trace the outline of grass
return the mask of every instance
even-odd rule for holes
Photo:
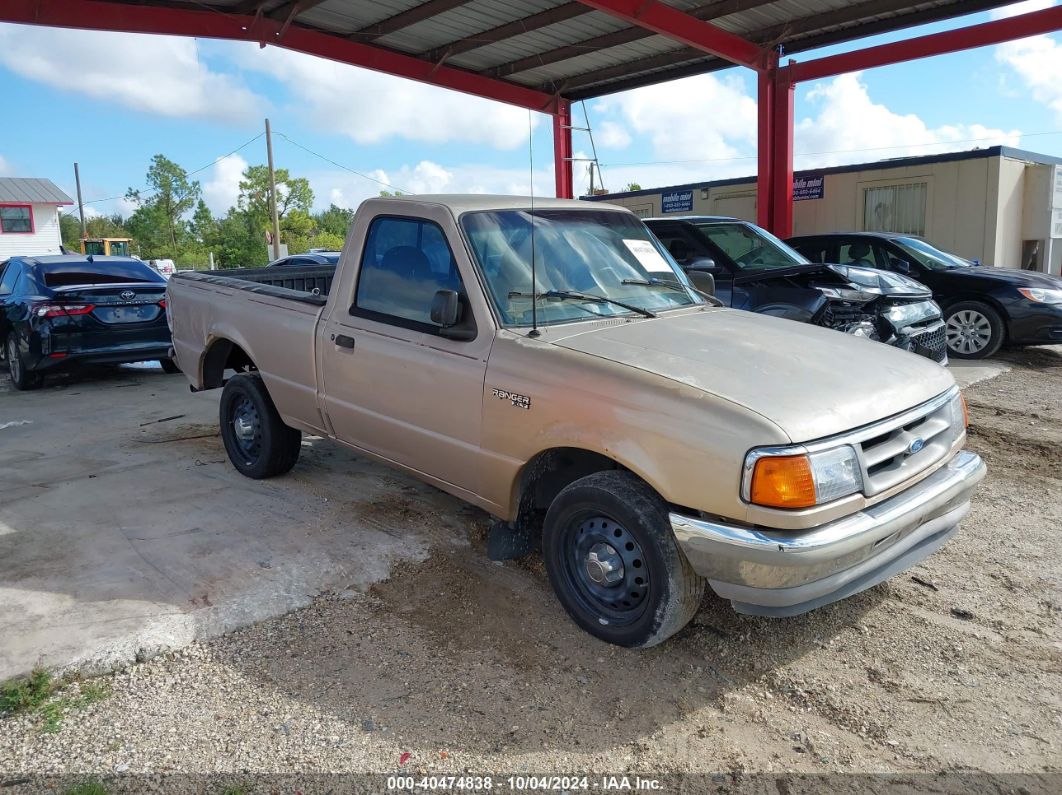
[[[90,780],[65,789],[62,795],[108,795],[108,790],[100,783],[94,780]]]
[[[9,681],[0,685],[0,714],[36,713],[40,718],[40,732],[53,733],[60,729],[64,717],[68,712],[83,709],[106,698],[111,692],[106,684],[92,681],[80,683],[77,693],[61,693],[62,689],[71,682],[58,679],[46,669],[37,667],[27,676]],[[93,791],[89,790],[84,795],[92,795]]]

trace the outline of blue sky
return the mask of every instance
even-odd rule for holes
[[[260,134],[266,114],[273,120],[277,164],[310,179],[319,208],[333,201],[349,207],[387,185],[412,192],[465,191],[528,192],[533,174],[536,193],[552,194],[552,143],[548,118],[503,105],[274,48],[261,49],[252,44],[0,25],[0,77],[5,87],[5,116],[0,135],[0,175],[48,177],[73,195],[72,162],[80,162],[85,200],[93,211],[126,210],[119,197],[130,187],[141,187],[150,156],[160,152],[196,173],[210,207],[219,214],[233,203],[241,168],[266,160],[261,137],[230,157],[218,159]],[[874,70],[797,87],[796,167],[813,167],[1004,144],[1062,156],[1062,36],[1054,35]],[[752,174],[755,169],[755,83],[751,72],[735,69],[586,102],[607,187],[616,190],[633,180],[645,187]],[[987,20],[991,14],[866,40],[870,44]],[[1053,5],[1049,0],[1032,0],[995,13],[1013,13]],[[576,132],[576,153],[589,152],[587,136]],[[844,48],[800,54],[802,60]],[[528,129],[534,156],[534,172],[529,164]]]

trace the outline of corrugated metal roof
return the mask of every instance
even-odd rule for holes
[[[57,204],[65,205],[73,204],[73,200],[63,192],[50,180],[41,178],[26,178],[0,177],[0,203]]]
[[[262,14],[277,21],[328,33],[353,41],[574,99],[580,99],[731,66],[728,62],[626,22],[573,0],[273,0],[118,0],[143,5],[206,7],[221,13],[248,15]],[[668,0],[668,4],[767,48],[781,47],[789,54],[1011,4],[1014,0],[762,0]]]

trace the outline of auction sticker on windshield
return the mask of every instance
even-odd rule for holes
[[[671,272],[670,266],[652,243],[646,240],[634,239],[624,239],[623,242],[628,249],[638,260],[641,265],[649,272]]]

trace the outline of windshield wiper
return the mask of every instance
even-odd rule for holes
[[[687,294],[687,287],[654,277],[649,279],[623,279],[621,284],[628,285],[655,287],[662,287]],[[688,289],[693,292],[704,298],[711,304],[719,306],[723,306],[723,304],[718,298],[691,285]]]
[[[536,299],[580,300],[597,303],[605,303],[617,306],[649,318],[657,318],[656,314],[647,309],[603,296],[571,291],[550,290],[545,292],[532,294],[527,292],[512,291],[508,294],[508,298],[520,297]]]

